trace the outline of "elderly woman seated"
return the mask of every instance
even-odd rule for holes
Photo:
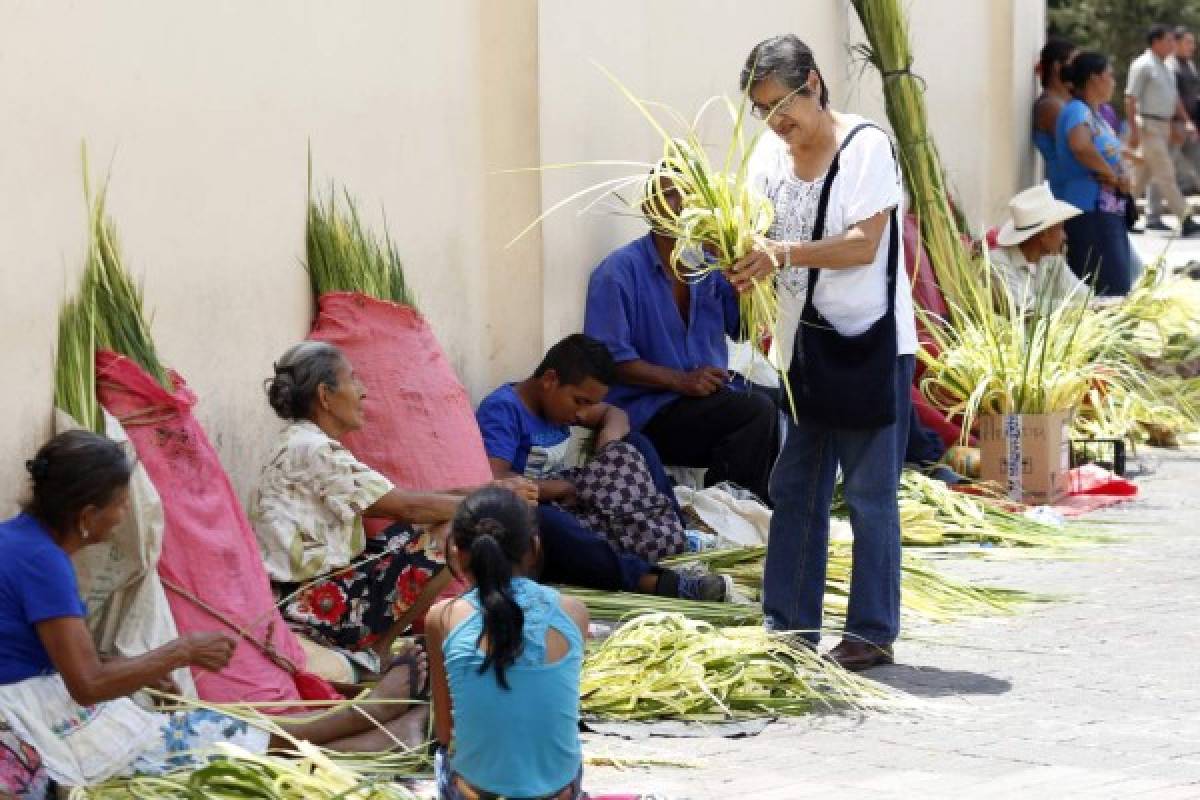
[[[444,526],[454,515],[464,492],[426,493],[397,490],[387,478],[357,460],[338,439],[363,426],[364,388],[341,350],[327,343],[307,341],[290,348],[279,360],[266,389],[271,406],[287,423],[271,451],[250,504],[250,514],[271,579],[283,599],[282,614],[301,634],[320,645],[358,654],[355,660],[373,669],[386,662],[393,643],[413,619],[421,619],[438,592],[428,590],[431,579],[445,567],[441,556]],[[366,536],[363,517],[380,518],[394,523],[375,536]],[[506,483],[535,500],[537,488],[519,478]],[[413,525],[438,526],[436,534]]]
[[[132,773],[153,774],[194,764],[195,754],[217,741],[230,741],[256,753],[289,744],[245,723],[208,710],[155,713],[142,709],[128,696],[146,687],[169,688],[169,673],[182,667],[219,671],[229,663],[237,642],[225,633],[191,633],[138,657],[102,663],[87,628],[71,555],[82,548],[106,541],[126,515],[131,462],[119,444],[87,431],[72,431],[52,438],[27,465],[33,481],[33,498],[23,513],[0,524],[0,709],[0,720],[37,751],[50,777],[66,785],[84,785]],[[423,659],[413,657],[387,674],[362,709],[346,708],[310,722],[286,721],[279,723],[291,735],[339,751],[372,751],[390,748],[397,739],[411,745],[423,741],[428,717],[424,707],[410,711],[394,701],[409,699],[412,685],[424,682],[429,669]],[[0,797],[12,788],[0,781]]]

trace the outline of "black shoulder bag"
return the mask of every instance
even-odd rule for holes
[[[898,263],[898,235],[897,212],[894,207],[890,215],[886,289],[888,310],[862,334],[844,337],[815,307],[814,298],[821,269],[809,268],[807,295],[797,331],[793,357],[788,376],[793,392],[798,417],[838,429],[868,429],[886,426],[896,422],[896,400],[895,377],[898,356],[895,314],[895,298]],[[838,173],[841,152],[858,132],[874,125],[862,124],[851,130],[838,149],[826,175],[819,199],[812,240],[823,238],[830,191]]]

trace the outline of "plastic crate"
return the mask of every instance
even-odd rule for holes
[[[1079,439],[1071,440],[1070,457],[1070,462],[1072,469],[1086,464],[1094,464],[1105,468],[1123,478],[1126,474],[1126,445],[1125,440],[1116,438],[1099,438],[1095,439]]]

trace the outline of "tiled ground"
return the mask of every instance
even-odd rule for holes
[[[1151,473],[1138,479],[1142,499],[1097,516],[1123,536],[1122,543],[1096,549],[1082,561],[941,561],[940,568],[983,582],[1067,595],[1068,601],[1033,608],[1013,618],[975,619],[911,632],[898,646],[900,665],[872,672],[872,677],[926,698],[927,712],[913,715],[823,716],[773,724],[758,736],[742,739],[654,739],[634,741],[588,735],[589,752],[621,756],[694,760],[699,768],[591,768],[587,787],[593,792],[658,792],[673,798],[778,798],[833,797],[846,790],[874,798],[974,797],[1200,798],[1200,628],[1200,451],[1174,452],[1148,450],[1140,461]]]

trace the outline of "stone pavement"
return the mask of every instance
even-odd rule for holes
[[[1144,233],[1134,234],[1131,237],[1135,249],[1144,262],[1150,262],[1162,255],[1171,266],[1186,266],[1190,263],[1200,263],[1200,237],[1179,238],[1163,232],[1149,231]],[[1173,226],[1175,218],[1168,215],[1167,218]]]
[[[743,739],[652,739],[637,741],[586,735],[588,753],[633,758],[685,759],[700,763],[699,768],[589,768],[587,785],[590,792],[657,792],[671,798],[825,798],[856,791],[873,798],[1200,798],[1200,630],[1200,449],[1183,452],[1144,450],[1136,463],[1148,474],[1138,478],[1141,499],[1094,516],[1122,535],[1121,543],[1095,548],[1084,561],[940,561],[939,568],[973,580],[1068,596],[1065,602],[1035,606],[1021,616],[972,620],[909,631],[896,648],[900,665],[872,671],[869,676],[924,698],[928,710],[906,715],[822,715],[771,725],[760,735]]]

